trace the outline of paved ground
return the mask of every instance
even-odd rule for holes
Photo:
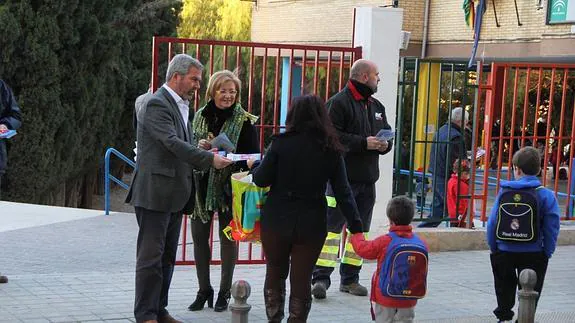
[[[84,217],[69,218],[61,214],[74,210],[38,208],[38,225],[30,224],[13,229],[0,230],[0,270],[9,276],[10,283],[0,285],[0,322],[131,322],[134,290],[134,272],[136,225],[133,215],[117,213],[111,216],[94,216],[88,212]],[[485,322],[496,321],[490,314],[495,304],[488,255],[485,251],[432,253],[430,258],[429,295],[418,304],[416,313],[419,322]],[[573,278],[575,246],[560,247],[551,262],[538,312],[538,322],[575,322],[575,282]],[[208,309],[198,312],[189,312],[185,309],[193,300],[197,291],[195,268],[191,266],[179,266],[176,271],[171,291],[169,311],[184,322],[230,322],[230,312],[216,313]],[[314,302],[309,322],[370,322],[368,299],[340,293],[335,289],[329,290],[327,300]],[[234,279],[246,279],[252,286],[250,322],[266,322],[262,292],[265,269],[264,265],[238,265]],[[17,212],[2,212],[8,209],[8,203],[0,202],[0,221],[6,226],[19,218]],[[369,284],[370,276],[375,268],[375,263],[367,263],[361,275],[362,284]],[[213,286],[219,286],[219,266],[212,266]],[[54,214],[59,214],[60,220],[46,220]]]

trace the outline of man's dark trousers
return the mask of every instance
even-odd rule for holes
[[[181,227],[182,213],[157,212],[139,207],[135,207],[136,214],[139,230],[137,244],[136,284],[134,314],[138,323],[148,320],[153,320],[168,314],[166,308],[168,304],[168,293],[173,273]]]
[[[427,218],[429,222],[423,222],[417,227],[436,227],[441,224],[441,220],[444,216],[446,196],[446,179],[438,176],[433,178],[433,195],[432,210],[431,217]]]
[[[375,202],[375,183],[350,183],[351,188],[359,211],[363,226],[363,232],[369,232],[372,218],[373,209]],[[327,227],[327,232],[341,233],[346,220],[337,206],[336,208],[328,208]],[[362,267],[341,263],[340,266],[340,284],[347,285],[359,282],[359,274]],[[330,276],[335,268],[316,265],[313,273],[312,284],[318,281],[324,282],[328,288],[331,284]]]

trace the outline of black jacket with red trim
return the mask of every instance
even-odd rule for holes
[[[347,150],[345,157],[346,168],[349,181],[353,183],[375,183],[379,177],[379,171],[378,162],[379,156],[388,153],[392,148],[393,144],[392,140],[388,142],[388,148],[382,152],[367,149],[367,137],[374,136],[382,129],[391,129],[391,126],[388,124],[383,104],[373,97],[364,98],[357,90],[350,80],[347,84],[341,91],[330,98],[326,104],[329,112],[330,117],[340,137],[340,141],[346,146]]]

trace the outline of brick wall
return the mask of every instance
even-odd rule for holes
[[[519,16],[523,26],[518,26],[513,0],[496,0],[496,10],[500,27],[496,26],[495,18],[492,1],[488,1],[488,7],[483,19],[481,38],[482,42],[531,42],[538,41],[542,38],[564,38],[575,37],[570,32],[570,25],[559,25],[547,26],[545,22],[546,8],[537,11],[535,1],[517,0]],[[445,0],[441,1],[433,0],[430,9],[429,40],[431,44],[444,43],[471,42],[473,38],[473,32],[471,28],[466,26],[462,6],[463,0]]]
[[[329,45],[350,46],[352,38],[353,8],[359,6],[376,6],[389,5],[392,0],[259,0],[253,10],[252,29],[252,40],[260,42],[320,44]],[[571,55],[575,50],[575,43],[571,52],[570,43],[575,37],[570,25],[555,25],[549,26],[545,24],[546,7],[537,11],[535,0],[517,0],[522,26],[518,26],[513,0],[495,0],[500,27],[496,27],[493,8],[493,0],[488,0],[488,8],[484,18],[481,38],[483,46],[490,43],[506,46],[506,52],[502,52],[499,47],[494,47],[487,51],[494,57],[501,56],[509,57]],[[473,40],[472,28],[466,26],[462,6],[463,0],[431,0],[428,35],[429,47],[428,54],[435,53],[445,57],[468,56],[470,44]],[[423,33],[424,12],[425,0],[399,0],[400,7],[404,8],[404,30],[411,32],[410,50],[402,55],[418,55]]]
[[[258,0],[257,6],[254,6],[252,18],[252,41],[260,42],[301,43],[351,46],[353,22],[353,8],[360,6],[379,6],[391,4],[391,0]],[[422,38],[424,0],[404,0],[399,3],[405,9],[404,30],[412,31],[411,40],[416,42]]]

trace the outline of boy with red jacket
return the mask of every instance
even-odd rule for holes
[[[414,296],[413,298],[388,296],[381,290],[380,283],[382,267],[386,265],[392,255],[387,253],[394,251],[390,246],[395,240],[404,239],[414,239],[422,243],[425,250],[425,276],[427,273],[427,244],[412,232],[412,226],[410,225],[415,213],[415,207],[413,201],[405,196],[398,196],[389,201],[386,212],[390,222],[390,229],[388,234],[379,237],[371,241],[366,241],[363,234],[359,233],[352,235],[351,242],[356,254],[366,259],[377,259],[377,269],[372,278],[371,298],[372,306],[372,319],[378,323],[389,322],[413,322],[415,314],[415,306],[419,297]],[[412,282],[409,282],[409,287],[413,286]],[[422,285],[425,286],[425,280]]]

